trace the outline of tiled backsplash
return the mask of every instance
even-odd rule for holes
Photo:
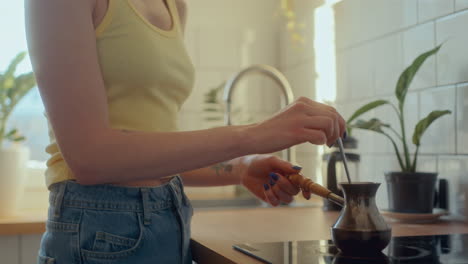
[[[346,118],[364,103],[381,98],[386,99],[393,98],[394,89],[398,76],[413,60],[419,54],[443,43],[443,46],[436,56],[427,60],[416,76],[410,88],[406,104],[407,130],[412,132],[416,121],[426,116],[430,111],[438,109],[449,109],[453,114],[444,117],[434,123],[423,136],[419,166],[419,171],[437,171],[440,178],[448,178],[450,185],[451,212],[457,213],[456,203],[459,183],[468,182],[468,54],[468,36],[465,29],[468,24],[468,0],[394,0],[345,0],[335,5],[335,11],[337,38],[337,97],[336,106]],[[360,139],[361,167],[373,167],[373,169],[361,170],[361,179],[384,182],[383,172],[389,170],[398,170],[398,165],[391,147],[384,137],[367,132],[355,131],[355,135]],[[375,115],[391,124],[396,124],[396,116],[386,107],[371,112],[368,117]],[[385,186],[380,191],[378,202],[381,207],[387,206]],[[407,136],[411,143],[411,135]]]

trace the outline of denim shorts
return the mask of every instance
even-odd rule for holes
[[[110,185],[83,186],[71,180],[51,185],[49,213],[45,232],[42,237],[38,260],[38,264],[99,264],[106,263],[121,264],[125,263],[152,264],[161,263],[166,264],[192,264],[192,259],[190,249],[190,222],[194,211],[184,192],[181,178],[177,176],[166,183],[156,187],[125,187]]]

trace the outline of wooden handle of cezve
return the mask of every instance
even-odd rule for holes
[[[293,174],[288,176],[288,179],[295,185],[301,188],[302,191],[304,191],[312,193],[334,202],[342,206],[344,205],[344,201],[343,198],[333,193],[333,192],[326,188],[301,175],[302,174]]]

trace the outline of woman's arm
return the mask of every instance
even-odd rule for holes
[[[149,179],[153,179],[192,170],[252,153],[265,153],[277,151],[307,141],[316,144],[330,143],[344,133],[344,121],[333,108],[313,102],[306,98],[302,98],[272,118],[259,124],[246,126],[233,126],[199,131],[162,133],[156,132],[127,133],[112,129],[108,120],[106,93],[98,61],[94,28],[92,19],[93,5],[92,0],[26,0],[26,27],[30,54],[42,99],[62,154],[78,181],[84,184],[94,184]]]
[[[186,172],[180,174],[182,177],[185,185],[189,186],[200,187],[214,186],[237,185],[241,183],[240,174],[243,169],[245,169],[245,165],[240,161],[244,158],[237,158],[227,161],[225,161],[211,165],[210,166]]]

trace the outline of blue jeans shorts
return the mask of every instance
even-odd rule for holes
[[[190,222],[194,211],[184,192],[181,178],[177,176],[166,183],[156,187],[125,187],[110,185],[83,186],[73,181],[66,181],[52,185],[50,189],[50,204],[46,230],[42,237],[38,260],[38,264],[101,264],[105,263],[120,264],[126,263],[145,264],[187,264],[192,263],[190,248]]]

